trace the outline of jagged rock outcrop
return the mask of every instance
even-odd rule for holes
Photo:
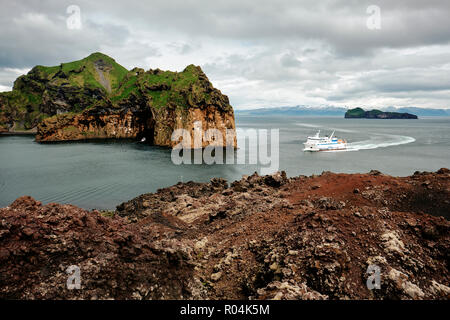
[[[177,129],[186,129],[191,135],[190,147],[194,146],[194,126],[204,130],[217,129],[223,138],[204,138],[201,142],[203,147],[211,144],[236,147],[234,113],[227,97],[214,88],[199,66],[190,65],[181,72],[162,71],[158,69],[146,71],[138,68],[128,71],[109,57],[100,53],[95,53],[84,59],[51,67],[36,66],[26,75],[18,78],[15,82],[13,91],[0,94],[0,131],[19,132],[30,130],[37,130],[36,141],[43,142],[94,139],[99,138],[120,138],[145,139],[148,144],[173,147],[181,140],[171,141],[172,132]]]
[[[223,179],[212,179],[210,183],[182,183],[137,197],[118,206],[115,212],[86,211],[70,205],[42,204],[29,197],[22,197],[6,208],[0,209],[0,298],[29,299],[63,298],[68,299],[114,298],[119,299],[163,299],[168,298],[223,299],[450,299],[450,276],[448,268],[450,241],[450,201],[450,170],[442,169],[435,173],[419,172],[410,177],[396,178],[374,172],[367,174],[334,174],[326,171],[320,176],[288,178],[283,172],[269,176],[250,175],[230,184]],[[78,265],[81,271],[81,290],[68,290],[66,286],[67,275],[64,271],[71,265]],[[366,286],[369,266],[377,266],[380,271],[380,288],[370,289]]]
[[[189,252],[184,250],[176,241],[169,242],[157,241],[158,233],[168,231],[164,226],[143,229],[139,226],[125,223],[123,219],[103,216],[96,212],[89,212],[73,206],[52,204],[44,206],[30,197],[23,197],[18,199],[6,209],[0,209],[1,222],[0,227],[0,296],[4,299],[56,299],[65,297],[75,299],[174,299],[189,294],[196,284],[191,284],[193,267]],[[81,290],[67,290],[68,269],[71,265],[81,269]]]

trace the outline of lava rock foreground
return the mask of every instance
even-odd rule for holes
[[[287,178],[284,172],[267,176],[251,175],[229,184],[223,179],[212,179],[210,183],[182,183],[140,196],[118,206],[115,212],[88,211],[71,205],[51,204],[44,205],[28,196],[21,197],[5,208],[0,209],[0,298],[5,299],[450,299],[448,263],[449,257],[450,169],[441,169],[435,173],[418,172],[408,177],[392,177],[373,170],[367,174],[337,174],[325,172],[317,176]],[[377,265],[381,271],[380,289],[369,290],[366,285],[368,265]],[[81,273],[81,290],[67,289],[67,267],[77,265]]]

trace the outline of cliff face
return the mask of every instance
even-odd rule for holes
[[[13,132],[33,129],[37,131],[36,140],[40,142],[79,140],[102,138],[128,138],[139,139],[146,138],[147,143],[156,145],[173,147],[178,142],[170,140],[174,129],[187,129],[193,138],[195,122],[200,120],[203,130],[218,129],[225,138],[227,130],[235,135],[234,113],[227,97],[213,87],[200,67],[191,65],[181,72],[162,71],[158,69],[146,71],[138,68],[128,71],[119,65],[112,59],[100,53],[96,53],[84,59],[54,67],[35,67],[25,76],[20,77],[16,80],[13,92],[0,94],[0,130]],[[218,145],[227,145],[236,147],[236,138],[214,142]],[[203,140],[202,147],[212,143]]]
[[[204,299],[450,299],[448,256],[450,248],[450,226],[449,219],[450,170],[442,169],[435,173],[418,172],[409,177],[395,178],[373,171],[368,174],[334,174],[326,171],[320,176],[287,178],[284,173],[267,176],[251,175],[229,184],[224,179],[212,179],[210,183],[182,183],[141,196],[119,205],[114,213],[90,212],[70,205],[42,204],[29,197],[21,197],[0,212],[0,298],[21,299]],[[65,269],[72,265],[79,266],[81,273],[81,290],[67,290]],[[371,290],[366,286],[370,264],[379,267],[381,280],[379,289]]]
[[[145,138],[148,143],[160,146],[174,147],[179,141],[171,141],[172,132],[176,129],[186,129],[191,135],[191,144],[182,143],[185,147],[193,148],[195,123],[199,121],[203,130],[217,129],[222,133],[223,141],[202,141],[202,148],[215,142],[219,145],[236,147],[236,139],[235,135],[228,141],[224,140],[228,131],[235,132],[233,112],[224,113],[211,106],[204,109],[192,108],[185,110],[178,108],[169,108],[158,110],[154,114],[149,110],[134,110],[130,108],[105,112],[101,109],[89,110],[80,114],[70,115],[62,115],[46,119],[40,124],[36,139],[42,142],[82,140],[86,139],[119,138],[141,139]]]
[[[380,119],[415,119],[419,118],[415,115],[407,113],[391,112],[384,112],[379,110],[373,109],[375,110],[366,111],[361,108],[355,108],[353,109],[348,110],[345,114],[345,118],[357,118]]]
[[[0,93],[0,126],[11,132],[36,130],[38,124],[44,119],[62,113],[78,113],[107,98],[108,92],[99,81],[101,75],[108,78],[112,88],[117,89],[119,82],[127,75],[127,70],[118,64],[114,60],[107,56],[99,53],[95,53],[82,60],[66,63],[53,67],[36,66],[26,75],[21,76],[14,81],[13,91]],[[109,65],[109,69],[95,69],[102,65]]]

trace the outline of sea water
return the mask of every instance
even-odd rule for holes
[[[231,182],[261,169],[259,165],[249,164],[189,164],[174,165],[171,160],[171,150],[126,140],[114,140],[44,144],[35,143],[33,136],[0,136],[0,207],[6,206],[22,195],[29,195],[44,203],[53,202],[73,204],[87,209],[113,209],[119,204],[143,193],[154,192],[158,189],[182,182],[192,181],[205,182],[214,177],[222,177]],[[327,117],[308,117],[236,116],[236,126],[240,129],[279,129],[279,169],[286,171],[289,176],[319,174],[323,171],[350,173],[363,173],[375,169],[387,174],[398,176],[412,175],[415,171],[434,171],[442,167],[450,167],[450,118],[423,118],[416,120],[350,119]],[[335,135],[348,141],[348,150],[344,152],[302,152],[307,137],[315,134],[320,129],[322,135],[328,135],[335,129]]]

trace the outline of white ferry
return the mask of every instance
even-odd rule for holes
[[[315,136],[308,137],[306,142],[304,143],[305,147],[303,151],[309,151],[313,152],[320,151],[325,151],[346,150],[347,148],[347,144],[346,140],[341,139],[334,137],[334,132],[328,137],[320,137],[320,129]]]

